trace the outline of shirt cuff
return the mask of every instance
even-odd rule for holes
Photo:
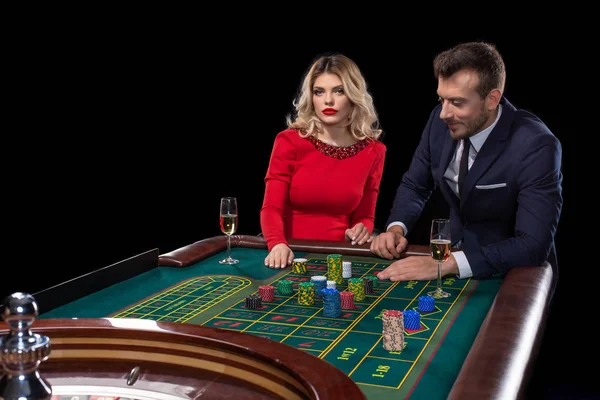
[[[459,272],[457,276],[460,279],[471,278],[473,274],[466,256],[463,251],[457,251],[452,253],[456,261],[458,266]]]
[[[398,225],[402,227],[404,232],[404,236],[406,237],[408,232],[407,227],[401,222],[392,222],[387,226],[386,231],[389,230],[390,227]]]

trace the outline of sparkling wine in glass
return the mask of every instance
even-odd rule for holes
[[[450,293],[443,291],[441,287],[441,263],[445,262],[450,256],[451,237],[450,224],[450,219],[433,219],[431,224],[430,241],[430,252],[433,259],[437,261],[438,269],[437,286],[436,290],[428,292],[428,295],[437,298],[442,298],[449,297]]]
[[[234,197],[222,197],[220,205],[220,229],[227,237],[227,257],[220,261],[221,264],[236,264],[240,261],[231,257],[231,245],[230,241],[231,235],[236,232],[238,223],[238,214],[237,199]]]

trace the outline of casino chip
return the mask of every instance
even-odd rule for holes
[[[342,255],[338,254],[331,254],[327,256],[327,263],[328,269],[327,276],[329,280],[334,280],[338,285],[343,283],[342,259]]]
[[[342,264],[342,277],[346,279],[352,278],[352,262],[350,261],[343,261]]]
[[[341,301],[340,294],[338,290],[333,288],[325,288],[321,290],[324,303],[323,307],[323,311],[324,317],[335,318],[340,317],[341,313]]]
[[[292,272],[298,274],[302,274],[306,273],[307,269],[307,261],[309,261],[305,258],[296,258],[293,260],[292,267]]]
[[[384,350],[391,351],[399,351],[403,350],[405,345],[404,340],[404,314],[398,310],[385,310],[382,316],[383,332],[382,342]]]
[[[314,304],[315,294],[315,284],[312,282],[301,282],[298,286],[298,304],[310,306]]]
[[[365,289],[363,281],[363,278],[350,278],[348,281],[348,290],[354,293],[355,297],[354,296],[354,300],[359,301],[361,301],[365,299]]]
[[[327,277],[325,276],[316,275],[311,277],[311,281],[314,285],[315,296],[320,299],[322,296],[321,290],[325,288],[326,288]]]
[[[354,293],[349,291],[342,291],[344,292],[340,292],[341,301],[341,305],[342,309],[355,309],[354,302]]]
[[[274,301],[274,287],[269,285],[263,285],[258,287],[260,297],[265,301],[270,302]]]
[[[282,295],[289,295],[293,294],[293,285],[292,281],[286,280],[279,280],[277,289],[279,294]]]
[[[245,308],[250,309],[257,309],[261,307],[262,305],[262,300],[260,296],[258,295],[248,295],[246,298]]]
[[[435,298],[434,298],[430,296],[420,296],[418,299],[419,307],[418,305],[418,310],[422,312],[429,312],[434,311],[435,307]]]
[[[365,294],[373,294],[374,292],[373,285],[373,281],[370,279],[364,279],[363,284],[364,282],[364,288]]]
[[[367,275],[363,277],[365,278],[363,279],[367,280],[371,280],[373,288],[376,288],[378,284],[379,278],[375,275]]]
[[[414,310],[405,310],[403,314],[404,314],[404,325],[407,330],[419,330],[421,326],[420,323],[420,313]]]

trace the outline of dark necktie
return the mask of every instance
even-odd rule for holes
[[[462,192],[462,188],[466,177],[468,172],[468,163],[469,157],[470,141],[467,137],[467,139],[463,139],[463,148],[462,155],[459,168],[458,181],[458,189],[459,197]]]

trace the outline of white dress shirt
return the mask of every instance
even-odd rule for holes
[[[498,114],[494,122],[487,128],[470,137],[471,145],[469,153],[468,169],[472,167],[477,155],[491,132],[496,125],[502,113],[502,105],[499,104]],[[452,159],[449,164],[447,169],[443,175],[447,183],[454,193],[458,196],[458,175],[460,163],[462,156],[462,150],[464,146],[464,141],[460,140]],[[458,277],[459,279],[472,277],[472,271],[468,261],[463,251],[456,251],[452,253],[457,263],[459,271]],[[387,227],[386,230],[395,225],[400,225],[404,231],[404,237],[409,233],[405,224],[399,221],[391,222]]]

